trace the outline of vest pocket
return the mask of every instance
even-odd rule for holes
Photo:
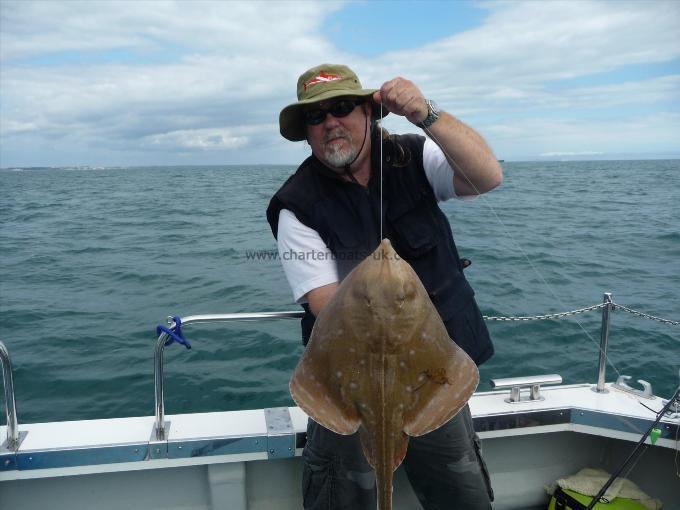
[[[338,257],[347,256],[346,254],[355,253],[360,250],[361,240],[357,225],[353,223],[351,213],[349,216],[347,210],[339,204],[332,202],[325,205],[326,209],[322,213],[322,220],[319,226],[318,231],[323,240],[334,255]]]
[[[397,252],[407,259],[420,257],[431,250],[438,244],[437,233],[437,222],[428,205],[425,194],[414,197],[409,195],[403,198],[397,206],[390,206],[386,215],[394,233],[393,240]]]
[[[431,290],[428,289],[428,294],[439,312],[444,322],[448,321],[455,316],[462,317],[467,315],[466,309],[469,308],[474,292],[470,285],[461,273],[455,273],[452,271],[438,281],[435,288]]]
[[[332,245],[328,247],[335,252],[339,252],[355,250],[360,246],[360,242],[356,231],[346,228],[338,228],[336,225],[336,228],[330,230],[330,241]]]
[[[362,245],[358,234],[354,228],[347,228],[347,226],[343,226],[330,231],[327,244],[334,256],[338,273],[338,277],[342,280],[363,260],[371,253]]]
[[[462,348],[472,359],[478,365],[480,365],[492,356],[494,351],[489,334],[488,330],[481,313],[474,299],[473,297],[467,301],[467,306],[459,308],[457,312],[451,315],[448,319],[444,319],[445,326],[450,336],[458,346]]]

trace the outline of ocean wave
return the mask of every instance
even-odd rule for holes
[[[244,257],[245,250],[276,249],[264,215],[268,199],[294,169],[260,167],[254,180],[251,168],[173,168],[171,173],[193,187],[191,194],[168,188],[168,168],[138,168],[121,178],[118,170],[3,173],[2,235],[0,239],[2,333],[17,369],[15,377],[22,422],[153,414],[153,352],[156,325],[171,313],[189,314],[296,309],[279,261],[253,264]],[[460,254],[474,262],[464,273],[474,287],[480,307],[486,315],[534,315],[567,311],[601,302],[603,292],[612,291],[616,302],[656,315],[680,320],[678,253],[680,246],[675,207],[680,201],[680,187],[668,185],[678,179],[680,163],[638,162],[631,164],[575,162],[507,165],[504,186],[475,202],[450,201],[441,205],[451,222]],[[287,386],[290,373],[303,350],[298,320],[193,325],[184,331],[194,346],[190,351],[174,344],[165,348],[168,411],[192,412],[265,407],[291,404]],[[560,373],[566,382],[594,382],[597,376],[600,310],[564,319],[513,323],[487,322],[497,354],[481,367],[483,389],[488,389],[488,378],[539,373]],[[634,377],[650,380],[661,395],[677,385],[677,332],[670,327],[618,311],[611,314],[610,349],[615,368],[608,367],[608,381],[629,370]],[[642,174],[648,190],[659,190],[658,201],[632,191]]]

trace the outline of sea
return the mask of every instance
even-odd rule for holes
[[[0,337],[12,357],[19,423],[154,415],[153,360],[157,326],[173,315],[298,310],[275,252],[276,245],[264,215],[269,200],[295,167],[262,165],[98,168],[17,168],[0,170]],[[611,292],[614,303],[661,318],[680,321],[680,160],[636,161],[503,162],[505,179],[501,187],[475,200],[453,200],[440,205],[450,221],[461,256],[473,261],[465,273],[486,316],[535,316],[570,311],[602,303],[604,292]],[[274,321],[194,324],[183,329],[193,348],[174,344],[165,348],[166,412],[170,414],[248,409],[292,405],[287,383],[303,350],[298,320],[283,319]],[[556,319],[524,321],[487,321],[497,351],[481,368],[480,390],[490,390],[490,378],[559,373],[566,383],[597,382],[601,315],[600,309]],[[629,374],[633,387],[638,379],[649,381],[657,395],[668,397],[680,383],[680,327],[637,316],[620,308],[612,311],[609,338],[607,381]]]

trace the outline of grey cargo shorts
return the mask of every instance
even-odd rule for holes
[[[453,419],[435,431],[420,437],[411,437],[404,463],[405,470],[417,497],[425,510],[459,509],[464,510],[490,510],[493,494],[487,469],[482,457],[479,439],[474,431],[469,408],[467,404]],[[376,486],[374,472],[362,453],[358,433],[350,436],[342,436],[328,430],[310,419],[308,423],[307,442],[302,455],[304,463],[302,485],[304,510],[376,510]]]

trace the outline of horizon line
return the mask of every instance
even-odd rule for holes
[[[155,164],[133,165],[111,165],[73,164],[52,166],[36,165],[16,165],[0,167],[0,171],[25,170],[54,169],[113,169],[136,168],[152,168],[156,167],[179,168],[195,166],[200,167],[260,167],[264,166],[271,167],[296,167],[301,163],[228,163],[188,164],[184,164]],[[552,156],[539,159],[520,159],[511,158],[497,160],[502,163],[546,163],[581,162],[620,161],[671,161],[680,160],[680,154],[670,157],[666,156],[652,157],[628,157],[624,158],[620,157],[585,159],[581,157],[562,157]]]

